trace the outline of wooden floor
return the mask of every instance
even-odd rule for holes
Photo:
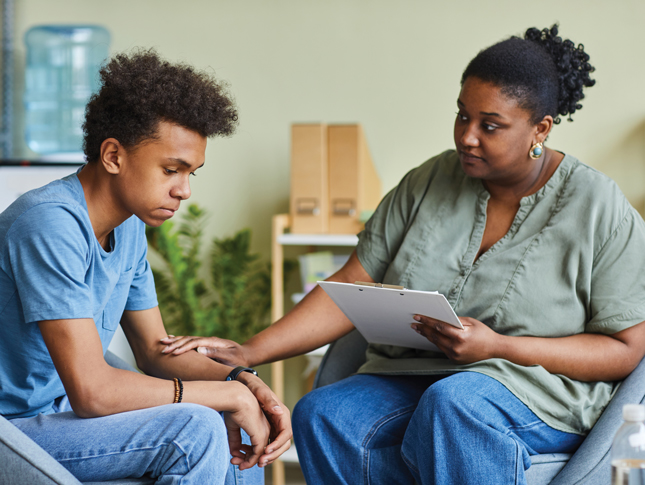
[[[299,465],[290,463],[285,465],[286,485],[306,485],[306,482]],[[265,477],[265,485],[272,485],[272,475],[271,468],[270,466],[266,468]]]

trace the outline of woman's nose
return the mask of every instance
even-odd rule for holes
[[[460,141],[463,146],[475,147],[479,145],[479,140],[477,135],[477,131],[475,127],[472,123],[464,127],[463,131],[461,135]]]

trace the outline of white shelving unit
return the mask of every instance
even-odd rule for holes
[[[284,297],[283,276],[284,246],[325,246],[352,247],[357,245],[358,237],[354,235],[314,234],[292,234],[284,232],[291,226],[290,217],[287,213],[273,216],[272,233],[272,321],[274,322],[280,319],[284,313]],[[299,463],[295,447],[293,446],[271,465],[274,485],[285,485],[284,463]],[[282,361],[271,364],[272,374],[272,388],[279,399],[284,401],[284,363]],[[329,346],[324,346],[307,354],[307,358],[320,360]]]
[[[344,246],[348,247],[357,245],[358,241],[358,237],[354,235],[312,234],[296,234],[284,233],[278,236],[277,241],[280,245],[305,246]]]

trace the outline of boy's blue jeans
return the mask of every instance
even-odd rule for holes
[[[216,411],[200,405],[183,403],[162,406],[97,418],[83,419],[76,416],[69,407],[68,401],[65,397],[59,404],[57,413],[29,418],[20,418],[10,421],[51,455],[81,481],[103,481],[123,478],[149,476],[156,478],[159,485],[181,484],[186,485],[193,484],[234,485],[246,484],[260,485],[264,483],[264,470],[257,467],[241,472],[231,464],[226,431],[222,416]]]
[[[448,377],[356,375],[309,393],[297,405],[293,414],[294,436],[301,464],[308,484],[388,484],[437,484],[517,485],[526,483],[524,472],[531,464],[530,455],[542,453],[567,453],[575,450],[585,437],[556,430],[543,423],[534,413],[499,382],[482,374],[471,372],[463,372]]]

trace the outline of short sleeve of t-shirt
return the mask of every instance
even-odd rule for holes
[[[398,185],[383,198],[372,217],[367,221],[365,228],[359,235],[359,242],[356,250],[358,258],[364,268],[374,281],[381,282],[389,265],[399,249],[412,222],[420,204],[437,170],[440,170],[442,160],[447,156],[449,152],[444,152],[407,173]]]
[[[643,321],[645,313],[645,280],[640,269],[645,267],[645,223],[633,208],[629,207],[626,214],[608,238],[594,259],[591,280],[591,319],[586,325],[586,332],[611,334],[630,327]]]
[[[78,214],[74,213],[73,209],[60,204],[46,203],[37,206],[25,212],[14,223],[6,236],[6,246],[9,263],[20,299],[26,323],[38,321],[68,318],[92,318],[92,293],[85,281],[89,253],[88,238],[95,236],[87,234]],[[47,227],[47,231],[43,231],[43,227]]]

